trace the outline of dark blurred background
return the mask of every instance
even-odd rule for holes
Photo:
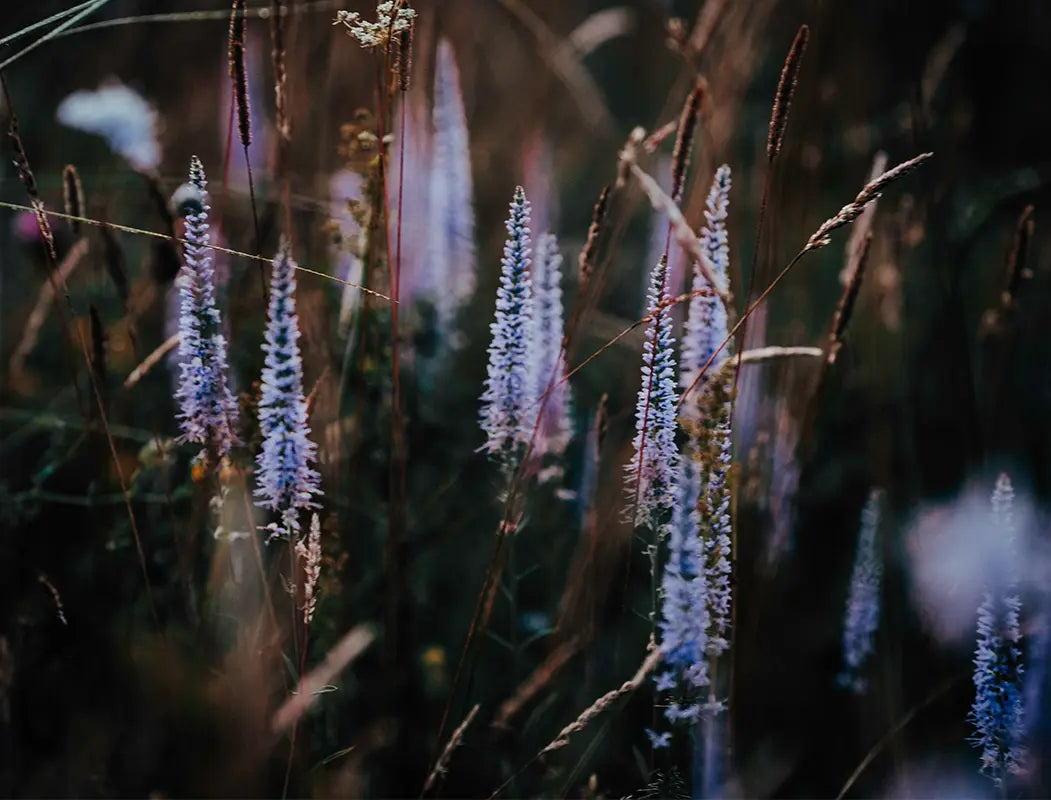
[[[391,496],[389,310],[373,301],[351,352],[335,330],[342,289],[316,276],[299,277],[307,387],[322,379],[310,426],[321,446],[327,562],[305,663],[317,663],[347,629],[372,624],[378,638],[300,725],[295,746],[269,732],[269,718],[303,665],[261,646],[259,598],[248,588],[252,556],[214,539],[187,446],[158,461],[155,444],[176,434],[170,367],[164,362],[129,391],[122,380],[163,339],[170,280],[160,247],[142,235],[87,230],[88,249],[17,376],[8,369],[47,274],[47,263],[31,215],[0,209],[0,780],[0,792],[22,796],[417,796],[437,747],[435,739],[501,516],[499,475],[481,454],[477,415],[507,204],[517,182],[549,187],[540,198],[565,251],[571,302],[576,260],[599,189],[615,177],[617,154],[633,125],[652,129],[676,119],[696,73],[709,87],[683,207],[698,228],[713,168],[729,162],[735,175],[729,219],[733,292],[741,309],[754,257],[756,288],[764,287],[824,220],[857,194],[880,150],[892,165],[929,150],[935,157],[884,193],[874,217],[867,272],[842,353],[829,371],[802,359],[744,368],[736,415],[738,563],[727,795],[834,797],[869,751],[906,718],[849,790],[854,796],[947,796],[994,791],[977,778],[978,752],[967,744],[973,643],[939,639],[911,597],[915,519],[1006,469],[1039,510],[1051,497],[1050,273],[1043,210],[1049,204],[1051,7],[1039,0],[891,2],[561,2],[554,0],[419,0],[412,108],[428,109],[438,38],[453,43],[467,112],[477,218],[477,294],[457,319],[464,346],[437,356],[427,345],[425,314],[405,309],[406,494]],[[476,702],[483,706],[444,780],[444,796],[486,796],[510,777],[508,796],[667,796],[689,789],[688,745],[650,761],[644,733],[654,700],[648,685],[595,722],[566,749],[518,771],[591,701],[628,678],[643,658],[648,632],[649,565],[620,516],[642,341],[641,327],[573,376],[576,436],[566,455],[564,487],[536,487],[514,550],[517,603],[500,600],[457,688],[445,735]],[[61,209],[63,165],[79,168],[90,217],[159,232],[165,224],[145,180],[99,138],[59,124],[55,109],[68,94],[116,79],[147,97],[159,113],[160,190],[174,192],[195,153],[209,169],[216,226],[231,249],[254,250],[254,223],[236,131],[226,170],[231,98],[226,68],[227,8],[222,3],[113,0],[84,23],[177,13],[78,32],[45,43],[4,70],[25,149],[47,207]],[[340,128],[376,106],[375,59],[332,24],[337,6],[289,0],[287,55],[293,133],[288,165],[293,230],[284,232],[279,181],[274,180],[269,22],[248,20],[249,79],[259,131],[253,156],[263,255],[291,232],[301,264],[332,274],[330,176],[345,165]],[[575,365],[641,316],[655,220],[640,192],[617,194],[600,258],[603,289],[568,360]],[[859,698],[839,688],[841,620],[861,506],[873,486],[886,488],[884,610],[869,691]],[[745,344],[824,345],[840,290],[848,230],[796,266],[749,325]],[[80,354],[61,328],[59,307],[86,332],[89,303],[107,328],[105,404],[142,538],[157,616],[152,616],[113,459],[95,413]],[[264,318],[255,262],[221,254],[235,383],[250,408]],[[759,251],[754,253],[771,104],[785,56],[801,23],[811,29]],[[502,728],[491,725],[499,706],[561,643],[580,643],[542,692]],[[592,499],[580,493],[589,456],[585,437],[607,392],[611,426]],[[1001,301],[1019,215],[1032,204],[1034,231],[1012,302]],[[1037,706],[1033,771],[1011,793],[1044,797],[1051,789],[1038,745],[1048,743]],[[6,7],[0,35],[14,32],[66,6],[50,2]],[[687,37],[712,20],[702,48],[688,59],[669,44],[679,19]],[[7,142],[0,200],[27,203]],[[132,290],[126,306],[110,280],[114,258],[123,261]],[[391,504],[407,522],[389,570]],[[54,220],[59,259],[75,245],[67,223]],[[281,559],[275,544],[266,552],[279,604]],[[30,34],[0,51],[5,59],[40,34]],[[583,524],[590,503],[600,511],[593,529]]]

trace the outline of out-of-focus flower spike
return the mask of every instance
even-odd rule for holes
[[[562,345],[564,331],[561,280],[562,255],[559,251],[557,237],[547,232],[539,237],[536,247],[532,275],[535,296],[534,309],[534,330],[531,354],[538,408],[543,407],[535,452],[539,455],[546,453],[562,454],[570,437],[569,386],[564,380],[565,360]],[[543,398],[550,388],[550,395],[544,405]]]
[[[862,513],[857,545],[846,608],[843,642],[844,654],[844,671],[839,681],[859,693],[865,690],[865,682],[860,675],[866,660],[874,651],[874,636],[878,627],[880,611],[880,594],[882,575],[882,560],[878,545],[878,531],[880,523],[883,497],[881,490],[872,490]]]

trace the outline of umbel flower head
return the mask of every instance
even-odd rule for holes
[[[197,202],[187,208],[183,267],[178,278],[180,304],[178,356],[180,371],[176,397],[179,407],[178,418],[182,431],[181,440],[214,447],[217,456],[226,456],[237,440],[234,430],[237,422],[237,405],[227,385],[228,369],[225,338],[215,297],[215,277],[209,241],[209,209],[203,165],[195,155],[190,164],[189,184],[198,193]]]
[[[508,234],[504,249],[500,282],[497,292],[495,318],[490,327],[492,338],[488,352],[488,368],[484,391],[481,398],[481,427],[488,437],[484,448],[489,454],[501,457],[508,465],[530,441],[536,417],[535,407],[534,370],[531,361],[534,328],[533,324],[534,304],[530,265],[530,205],[521,186],[515,189],[506,226]]]
[[[539,237],[536,247],[536,256],[533,268],[533,281],[535,296],[534,338],[531,356],[535,376],[536,402],[540,418],[536,452],[560,454],[565,448],[570,436],[569,403],[568,384],[563,380],[565,373],[565,361],[562,344],[564,330],[561,279],[562,256],[559,251],[557,237],[549,232]],[[545,404],[542,400],[550,388],[550,394]]]
[[[992,779],[997,786],[1001,785],[1008,773],[1017,774],[1022,772],[1025,755],[1022,742],[1024,734],[1023,674],[1020,622],[1021,601],[1017,589],[1016,574],[1002,576],[1004,585],[988,587],[977,613],[977,639],[973,677],[976,693],[969,719],[976,730],[970,741],[982,750],[980,772]],[[992,496],[991,534],[1007,548],[1016,548],[1016,533],[1013,515],[1013,490],[1009,477],[1001,473]]]
[[[663,305],[667,298],[666,282],[667,262],[662,257],[653,270],[647,296],[647,310],[651,320],[646,330],[636,413],[636,434],[633,441],[634,457],[625,467],[629,503],[634,512],[633,525],[647,525],[655,530],[661,530],[673,505],[673,490],[679,457],[675,442],[676,426],[676,405],[674,340],[671,333],[672,320],[667,307]]]
[[[844,672],[840,677],[840,682],[859,693],[864,691],[865,683],[860,674],[865,662],[874,651],[874,636],[878,627],[880,610],[880,590],[882,575],[882,560],[876,543],[881,514],[882,492],[878,489],[871,492],[861,515],[861,522],[846,609],[843,639]]]
[[[316,445],[308,437],[307,406],[303,390],[302,365],[298,340],[300,335],[295,300],[295,263],[283,246],[273,263],[267,327],[263,349],[266,355],[262,376],[262,391],[259,406],[259,423],[264,442],[257,458],[256,504],[280,512],[280,522],[270,527],[274,535],[291,535],[299,532],[298,511],[316,506],[312,498],[320,494],[319,477],[313,466],[316,460]]]

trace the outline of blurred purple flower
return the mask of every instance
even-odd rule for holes
[[[546,453],[563,453],[570,436],[569,399],[569,385],[563,380],[565,373],[565,360],[562,347],[564,329],[561,278],[562,255],[559,251],[555,234],[545,233],[540,236],[536,245],[532,276],[534,292],[534,326],[531,356],[538,410],[543,403],[535,453],[539,455]],[[544,405],[543,398],[550,388],[550,395]]]
[[[881,514],[882,491],[873,489],[862,512],[854,563],[846,608],[843,642],[845,667],[839,681],[860,693],[865,689],[865,683],[860,674],[865,661],[874,652],[874,635],[878,627],[880,611],[880,593],[882,574],[882,560],[876,543]]]
[[[124,158],[138,170],[154,171],[160,163],[160,149],[157,137],[157,114],[149,102],[132,89],[119,82],[111,81],[100,86],[96,91],[80,90],[69,95],[59,104],[56,115],[59,122],[66,126],[103,137],[113,151]]]

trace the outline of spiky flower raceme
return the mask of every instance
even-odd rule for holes
[[[976,695],[969,718],[976,730],[970,742],[982,749],[980,771],[1000,786],[1008,774],[1023,772],[1024,750],[1022,742],[1024,732],[1023,673],[1020,622],[1021,601],[1017,589],[1017,577],[1010,565],[1001,586],[987,589],[977,615],[977,639],[973,673]],[[1016,546],[1013,513],[1013,490],[1009,477],[1003,473],[998,480],[992,497],[991,534],[1012,551]]]
[[[839,681],[859,693],[865,689],[865,683],[860,674],[866,660],[874,652],[874,636],[878,626],[880,610],[880,591],[882,575],[882,560],[877,544],[877,537],[881,514],[882,494],[881,490],[872,490],[861,516],[861,522],[846,608],[843,642],[844,654],[844,670]]]
[[[194,155],[190,164],[189,185],[196,194],[193,204],[187,206],[185,225],[184,263],[178,279],[180,306],[178,354],[180,373],[176,396],[179,407],[178,417],[182,431],[181,440],[212,447],[218,456],[225,457],[236,442],[237,405],[227,385],[228,369],[225,338],[215,297],[215,277],[209,241],[209,209],[204,170],[200,160]]]
[[[732,466],[732,445],[731,408],[729,386],[721,380],[720,372],[720,380],[709,382],[702,400],[709,426],[704,441],[701,457],[704,473],[699,504],[704,555],[709,623],[707,648],[710,656],[717,658],[729,648],[732,602],[731,571],[732,533],[730,473]]]
[[[488,368],[484,391],[481,398],[481,427],[488,437],[483,449],[510,464],[530,441],[535,420],[535,403],[534,372],[531,362],[534,326],[534,305],[532,281],[530,271],[530,205],[520,185],[515,189],[506,226],[508,234],[504,249],[500,282],[497,292],[495,318],[490,327],[492,338],[488,352]]]
[[[672,320],[667,307],[663,305],[668,299],[666,284],[667,263],[663,257],[653,270],[647,296],[647,308],[650,321],[646,331],[636,414],[636,434],[633,441],[634,456],[626,466],[627,487],[630,506],[634,511],[633,522],[636,526],[646,525],[657,531],[662,528],[673,505],[673,490],[679,457],[675,442],[676,426],[676,404],[674,340],[672,336]]]
[[[661,581],[661,648],[665,670],[657,675],[657,689],[663,691],[676,690],[689,702],[697,698],[699,690],[709,684],[708,661],[708,631],[710,624],[707,597],[707,582],[698,508],[699,486],[695,473],[699,465],[694,461],[685,458],[680,465],[675,488],[675,501],[667,540],[668,554]],[[674,705],[670,722],[694,717],[693,705]]]
[[[724,306],[697,266],[695,265],[687,320],[684,328],[680,384],[684,389],[690,386],[727,335],[727,316]],[[706,204],[705,215],[707,223],[701,234],[702,247],[717,278],[727,281],[729,265],[729,250],[726,223],[731,185],[731,171],[729,165],[722,165],[716,171]],[[730,348],[724,348],[721,355],[727,355]],[[715,365],[709,369],[709,375]]]
[[[570,435],[569,404],[569,386],[563,379],[565,372],[565,358],[562,348],[563,332],[563,308],[561,282],[562,255],[559,251],[557,237],[553,234],[547,233],[540,236],[536,246],[532,277],[535,294],[533,347],[531,351],[537,407],[542,409],[536,449],[537,454],[560,453],[564,450]],[[550,388],[550,393],[545,404],[543,398]]]
[[[424,289],[429,290],[435,302],[439,323],[443,328],[449,325],[459,305],[471,296],[475,287],[475,220],[468,130],[458,70],[452,45],[443,38],[438,45],[435,68],[433,120],[433,163],[430,173],[430,211],[429,216],[427,281]]]
[[[264,344],[265,362],[262,374],[262,391],[259,406],[259,423],[264,442],[257,458],[257,487],[255,491],[257,505],[279,512],[280,521],[269,528],[274,535],[293,535],[299,531],[298,511],[316,506],[312,499],[321,493],[318,474],[313,466],[316,460],[316,445],[308,438],[307,407],[303,389],[302,365],[298,340],[300,334],[295,299],[296,281],[295,276],[296,264],[283,247],[273,262],[268,319]]]

